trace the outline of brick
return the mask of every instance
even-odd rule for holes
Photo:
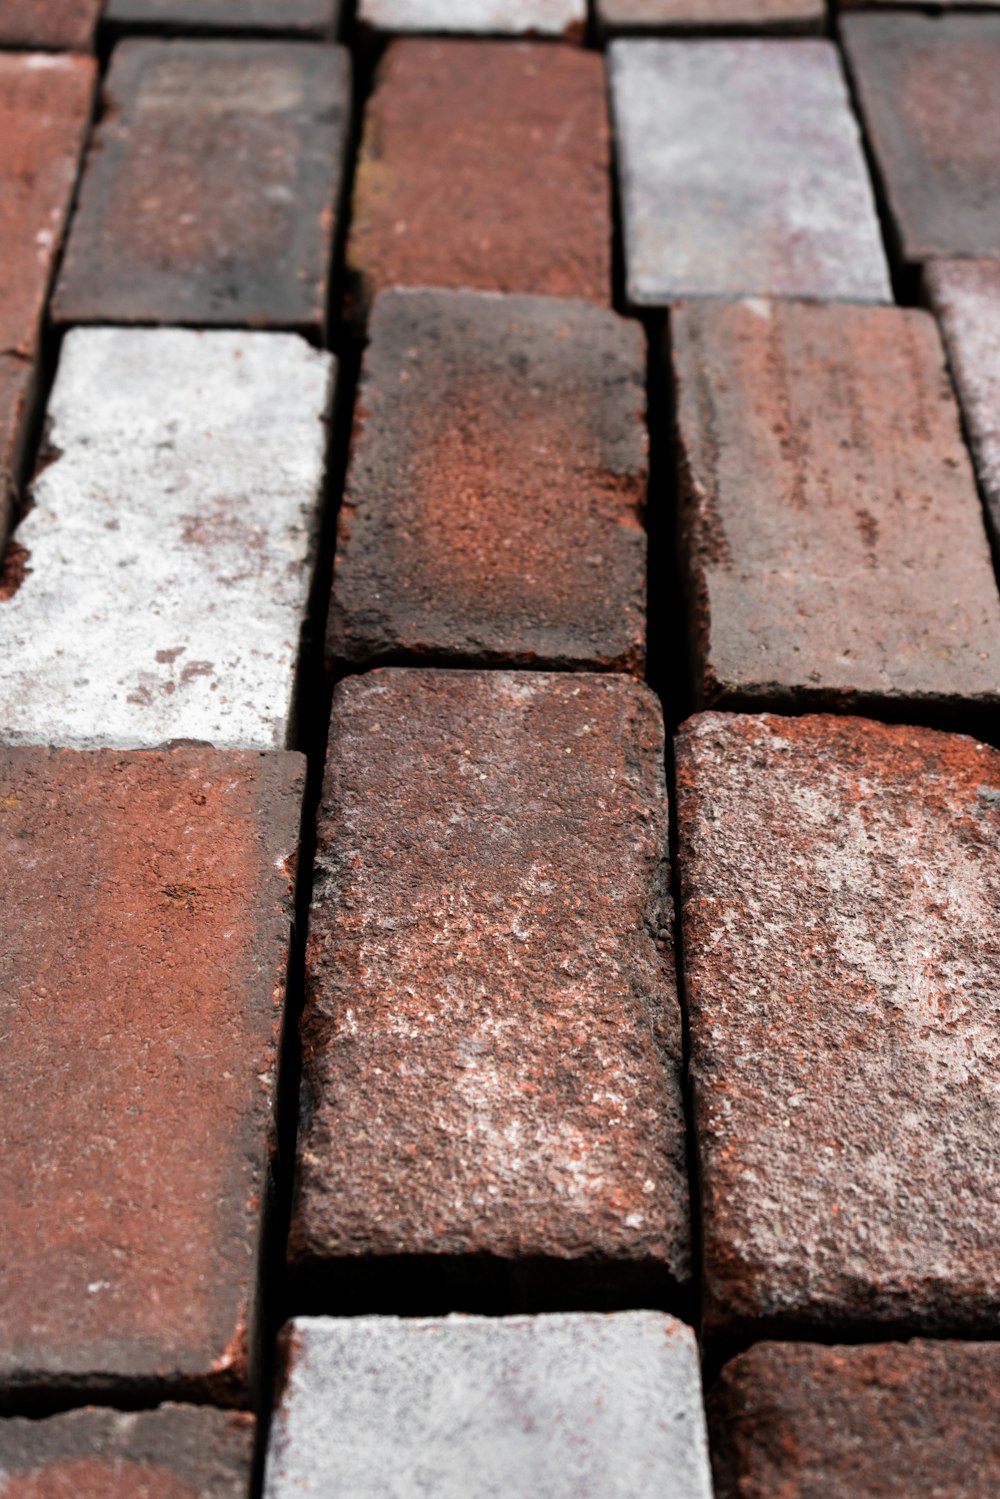
[[[84,173],[79,204],[53,303],[53,319],[60,325],[101,322],[261,327],[296,330],[319,340],[326,326],[329,275],[350,110],[349,56],[342,48],[316,43],[253,41],[131,41],[115,49],[105,88],[106,107]]]
[[[245,1399],[256,1345],[255,1293],[273,1128],[277,1039],[282,1015],[304,761],[298,755],[185,749],[136,754],[5,747],[0,753],[0,896],[6,920],[0,972],[5,1042],[0,1061],[0,1107],[7,1123],[0,1172],[4,1217],[4,1274],[0,1284],[0,1396],[4,1401],[91,1397]]]
[[[825,0],[596,0],[598,25],[605,35],[716,32],[794,33],[818,31],[823,27],[826,15]]]
[[[1000,257],[1000,94],[995,86],[1000,64],[1000,15],[955,15],[933,18],[916,14],[846,15],[842,22],[842,36],[872,154],[881,177],[900,260],[910,267],[932,257]]]
[[[597,53],[543,43],[412,39],[389,44],[367,112],[355,189],[348,261],[363,303],[380,290],[396,286],[458,288],[577,297],[607,305],[611,295],[611,240],[609,150],[603,59]]]
[[[1000,548],[1000,262],[955,262],[929,262],[925,272],[925,288],[933,311],[938,318],[960,402],[985,505],[987,519],[995,546]]]
[[[868,302],[892,301],[873,198],[835,47],[828,41],[623,41],[612,44],[610,71],[621,186],[627,297],[634,306],[663,306],[679,296],[756,294]]]
[[[476,293],[405,290],[383,293],[375,302],[365,358],[353,456],[340,520],[329,642],[332,658],[353,665],[392,659],[643,671],[645,640],[645,348],[640,328],[588,303]]]
[[[582,39],[587,17],[586,0],[360,0],[358,13],[361,21],[376,30],[391,32],[420,32],[486,34],[537,34]]]
[[[937,330],[926,312],[899,309],[749,301],[681,304],[670,314],[677,407],[682,549],[690,599],[695,683],[698,700],[735,706],[862,707],[877,713],[923,712],[956,719],[984,717],[1000,703],[1000,604],[981,509]]]
[[[668,1293],[689,1276],[684,1129],[679,1086],[680,1032],[672,966],[661,718],[655,697],[638,683],[613,677],[386,669],[341,683],[335,692],[329,758],[319,822],[318,871],[311,922],[303,1041],[308,1103],[301,1139],[289,1258],[318,1302],[387,1258],[443,1278],[493,1274],[527,1310],[540,1291],[563,1307],[575,1297]]]
[[[5,541],[16,512],[37,378],[34,365],[15,356],[0,355],[0,545]],[[9,584],[5,575],[0,578],[0,595]]]
[[[14,535],[28,568],[18,589],[0,601],[0,713],[6,742],[142,748],[182,737],[227,746],[267,748],[291,745],[296,735],[296,669],[306,620],[316,531],[323,494],[327,414],[333,363],[293,335],[175,330],[77,329],[66,338],[48,415],[48,437],[53,457],[35,479],[31,508]]]
[[[325,1495],[333,1499],[372,1499],[390,1493],[400,1499],[495,1499],[501,1495],[532,1495],[536,1499],[575,1499],[587,1493],[610,1499],[711,1499],[697,1350],[692,1329],[658,1312],[632,1312],[608,1316],[589,1314],[501,1318],[396,1319],[392,1318],[298,1319],[289,1327],[287,1385],[272,1429],[264,1492],[267,1499]]]
[[[901,1344],[831,1347],[760,1344],[728,1363],[709,1402],[717,1499],[825,1499],[831,1495],[905,1495],[909,1499],[992,1499],[1000,1486],[1000,1439],[995,1418],[1000,1380],[1000,1349],[990,1344],[917,1341]]]
[[[131,29],[155,28],[183,30],[187,34],[213,31],[278,33],[306,37],[335,35],[339,22],[341,0],[106,0],[105,18],[108,25]]]
[[[0,48],[34,48],[87,52],[93,49],[96,28],[103,0],[0,0]],[[4,133],[5,147],[17,139]]]
[[[253,1418],[246,1414],[168,1404],[150,1412],[126,1412],[88,1408],[40,1420],[0,1419],[0,1462],[4,1499],[245,1499],[250,1481],[254,1428]]]
[[[916,1332],[994,1334],[1000,1324],[1000,1096],[995,1067],[1000,950],[994,936],[1000,887],[1000,753],[970,739],[927,730],[831,717],[778,718],[705,714],[683,727],[676,746],[684,971],[691,1044],[690,1071],[701,1186],[706,1330],[710,1336]]]

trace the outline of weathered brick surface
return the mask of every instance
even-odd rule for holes
[[[348,124],[350,87],[349,58],[342,48],[316,43],[252,41],[130,41],[115,49],[106,85],[106,112],[96,132],[52,308],[57,323],[101,322],[252,326],[295,329],[319,337],[326,323],[329,269]]]
[[[597,20],[604,34],[691,32],[806,32],[818,31],[823,25],[826,14],[825,0],[597,0]]]
[[[0,0],[0,47],[66,50],[85,52],[92,49],[98,19],[102,6],[102,0]],[[5,151],[15,143],[15,138],[4,132]],[[9,242],[5,242],[5,249],[9,249]]]
[[[0,356],[0,546],[5,541],[14,516],[18,496],[36,378],[34,365],[16,356]],[[0,581],[0,596],[9,585],[6,571]]]
[[[298,755],[194,750],[131,755],[13,748],[0,751],[0,896],[6,929],[0,957],[4,1044],[0,1059],[0,1106],[5,1123],[5,1148],[0,1159],[4,1274],[0,1281],[0,1397],[52,1393],[208,1394],[226,1399],[244,1398],[255,1333],[253,1307],[274,1100],[277,1039],[282,1011],[303,768]]]
[[[1000,43],[1000,15],[955,15],[935,18],[913,14],[869,14],[844,16],[842,33],[871,148],[883,181],[902,261],[912,265],[932,257],[1000,257]]]
[[[925,272],[925,290],[940,324],[967,429],[994,542],[1000,547],[1000,262],[942,261],[929,263]]]
[[[871,189],[836,50],[828,41],[618,41],[612,45],[610,69],[622,198],[627,296],[634,305],[664,305],[679,296],[759,294],[862,301],[892,300]]]
[[[105,0],[105,19],[109,24],[133,29],[145,27],[182,30],[186,33],[221,31],[230,32],[272,32],[306,36],[332,36],[336,33],[341,7],[340,0]]]
[[[1000,754],[969,738],[854,719],[706,715],[691,720],[679,735],[677,764],[684,969],[690,1030],[693,1106],[700,1161],[706,1325],[710,1333],[897,1329],[995,1333],[1000,1323],[1000,1096],[996,999],[1000,976],[995,916],[1000,893]]]
[[[287,1330],[288,1377],[272,1431],[265,1483],[266,1499],[324,1495],[332,1499],[378,1499],[390,1493],[400,1499],[487,1499],[530,1494],[533,1499],[578,1499],[586,1493],[616,1499],[712,1499],[696,1346],[692,1330],[662,1313],[636,1312],[607,1316],[589,1314],[499,1318],[297,1320]]]
[[[406,290],[381,294],[374,307],[360,393],[357,434],[340,523],[329,637],[332,657],[355,665],[382,659],[642,670],[644,660],[646,444],[644,426],[645,350],[640,328],[592,305],[565,300]]]
[[[603,60],[597,53],[543,43],[405,39],[390,44],[369,104],[356,181],[348,259],[366,297],[392,286],[432,286],[567,296],[607,303],[611,295],[611,236],[608,133]]]
[[[332,361],[293,335],[179,330],[89,329],[72,331],[65,342],[49,410],[48,436],[54,455],[32,486],[33,504],[14,537],[25,553],[23,582],[0,605],[0,721],[5,742],[147,748],[181,737],[225,746],[282,747],[294,739],[296,670],[309,593],[314,535],[322,500]]]
[[[659,706],[645,687],[614,676],[385,670],[343,682],[335,693],[307,966],[304,1054],[307,1097],[290,1252],[294,1267],[332,1292],[361,1257],[424,1257],[439,1268],[470,1258],[550,1274],[549,1297],[573,1297],[585,1277],[603,1287],[665,1287],[688,1278],[688,1229],[679,1071],[680,1037],[673,976],[667,869],[667,815]]]
[[[587,16],[586,0],[359,0],[358,14],[361,21],[375,29],[391,32],[425,32],[481,34],[540,34],[578,38],[582,36]]]
[[[254,1426],[250,1415],[168,1403],[153,1411],[138,1413],[87,1408],[41,1420],[0,1419],[0,1468],[4,1499],[245,1499],[250,1481]]]
[[[1000,1488],[1000,1431],[996,1418],[1000,1372],[1000,1349],[997,1345],[916,1340],[910,1343],[846,1347],[822,1347],[774,1343],[757,1345],[727,1365],[708,1403],[717,1499],[829,1499],[830,1495],[902,1496],[913,1499],[992,1499]]]
[[[937,330],[929,314],[912,310],[743,301],[683,304],[670,315],[678,412],[682,548],[687,570],[696,691],[702,702],[891,708],[974,716],[1000,705],[1000,603],[979,501]]]

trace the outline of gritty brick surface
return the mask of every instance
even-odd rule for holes
[[[425,32],[481,34],[536,34],[582,38],[587,16],[586,0],[359,0],[358,14],[361,21],[375,29],[391,32]]]
[[[825,0],[597,0],[597,17],[600,28],[606,34],[696,33],[713,31],[766,33],[771,32],[791,33],[819,31],[824,24],[826,13]]]
[[[552,299],[406,290],[381,294],[374,307],[360,393],[355,446],[341,515],[329,638],[332,658],[354,665],[389,659],[628,670],[641,673],[644,661],[646,440],[644,426],[645,347],[640,328],[589,304]]]
[[[995,920],[1000,891],[1000,753],[962,736],[835,717],[778,718],[705,714],[679,732],[677,763],[684,968],[691,1043],[690,1069],[701,1187],[706,1327],[710,1333],[895,1330],[995,1334],[1000,1322],[1000,1085],[996,1068],[1000,963]]]
[[[102,0],[0,0],[0,48],[34,48],[86,52],[92,49],[98,20],[102,7]],[[3,131],[5,149],[16,143],[15,138]],[[5,251],[10,250],[10,242],[5,239]]]
[[[646,687],[615,677],[386,669],[342,683],[335,694],[311,923],[303,1036],[307,1096],[290,1251],[296,1269],[332,1287],[358,1257],[425,1256],[436,1262],[489,1256],[505,1265],[555,1267],[550,1294],[558,1297],[591,1271],[609,1285],[683,1283],[688,1277],[688,1228],[679,1070],[680,1031],[672,962],[662,730],[658,704]]]
[[[979,500],[937,329],[925,311],[747,301],[684,303],[670,315],[676,395],[682,548],[687,577],[696,691],[701,703],[860,706],[880,712],[903,703],[942,714],[980,716],[1000,704],[1000,602]]]
[[[355,187],[348,260],[363,300],[393,285],[463,288],[583,298],[605,304],[611,297],[611,241],[609,143],[603,60],[599,54],[545,43],[414,39],[392,42],[385,56],[367,112]]]
[[[931,262],[925,270],[925,290],[940,325],[969,438],[994,544],[1000,548],[1000,262]]]
[[[917,1340],[908,1343],[867,1346],[820,1347],[774,1343],[757,1345],[728,1364],[708,1403],[717,1499],[827,1499],[831,1496],[904,1496],[908,1499],[992,1499],[1000,1489],[1000,1438],[996,1416],[1000,1375],[1000,1349],[997,1345]]]
[[[272,1431],[265,1480],[265,1499],[383,1499],[497,1499],[530,1494],[533,1499],[579,1499],[583,1494],[619,1499],[712,1499],[697,1350],[692,1329],[658,1312],[591,1314],[498,1318],[397,1319],[393,1318],[299,1319],[287,1332],[287,1381]]]
[[[329,272],[350,110],[349,56],[340,47],[299,42],[132,40],[115,50],[105,88],[105,111],[87,161],[78,208],[53,303],[53,318],[60,324],[104,322],[288,328],[319,337],[326,326]]]
[[[867,302],[892,301],[871,188],[835,47],[826,40],[622,41],[612,44],[610,70],[622,200],[627,297],[636,306],[663,306],[679,296],[760,294]]]
[[[141,748],[184,737],[223,746],[284,747],[294,741],[296,671],[308,603],[315,530],[322,501],[332,360],[290,334],[86,328],[67,336],[49,409],[48,434],[52,457],[33,484],[31,509],[15,534],[23,561],[21,585],[0,600],[0,715],[5,742]]]
[[[304,767],[298,755],[189,750],[140,754],[15,748],[0,750],[0,899],[6,918],[0,965],[4,1044],[0,1060],[0,1104],[5,1122],[0,1188],[4,1205],[4,1275],[0,1281],[0,1398],[138,1394],[244,1399],[255,1338],[254,1300],[274,1103],[277,1038],[281,1019]]]
[[[845,16],[842,33],[871,149],[882,180],[902,262],[912,265],[934,257],[1000,257],[1000,48],[1000,15],[954,15],[942,17],[890,13]]]
[[[335,35],[338,24],[341,6],[340,0],[106,0],[104,14],[107,24],[130,28],[157,28],[182,30],[187,34],[218,31],[231,32],[273,32],[306,37]]]
[[[141,1413],[86,1408],[40,1420],[0,1419],[0,1478],[4,1499],[245,1499],[250,1481],[254,1426],[250,1415],[167,1403],[156,1410]]]

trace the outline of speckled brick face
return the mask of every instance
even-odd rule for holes
[[[809,32],[821,30],[827,11],[823,0],[597,0],[597,22],[605,34],[695,33],[717,29],[728,34],[735,32]]]
[[[832,1495],[897,1495],[912,1499],[991,1499],[1000,1489],[1000,1439],[996,1417],[1000,1376],[1000,1349],[996,1345],[916,1340],[908,1343],[852,1347],[818,1347],[775,1343],[757,1345],[727,1365],[709,1402],[717,1499],[828,1499]]]
[[[53,305],[56,323],[153,323],[288,328],[320,338],[326,325],[329,270],[350,108],[350,60],[341,47],[260,41],[126,41],[115,50],[106,83],[106,109],[85,168],[81,195]]]
[[[868,139],[885,189],[901,260],[910,265],[935,257],[1000,257],[1000,35],[1000,15],[955,15],[942,18],[917,15],[868,14],[844,17],[842,29],[848,63],[854,76]]]
[[[245,1414],[168,1404],[148,1412],[125,1412],[87,1408],[42,1420],[0,1419],[0,1478],[4,1499],[245,1499],[250,1480],[254,1433],[253,1418]]]
[[[0,1285],[0,1398],[138,1394],[146,1400],[181,1394],[245,1400],[256,1335],[254,1301],[274,1103],[277,1042],[282,1012],[303,769],[298,755],[188,751],[130,755],[14,748],[0,751],[0,896],[6,920],[0,968],[4,1036],[0,1080],[6,1146],[0,1160],[5,1274]]]
[[[305,36],[329,36],[335,34],[340,14],[340,0],[105,0],[104,17],[109,24],[131,29],[145,27],[183,30],[187,34],[194,32],[273,32]]]
[[[912,310],[748,301],[681,305],[670,314],[677,409],[682,548],[687,577],[696,691],[701,701],[731,705],[834,706],[945,715],[976,720],[1000,704],[1000,604],[981,507],[937,330],[927,313]]]
[[[582,37],[587,15],[586,0],[360,0],[358,14],[361,21],[375,29],[393,32],[465,33],[470,34],[538,34],[578,39]]]
[[[304,1042],[307,1097],[290,1252],[293,1266],[329,1295],[359,1257],[424,1256],[440,1267],[471,1259],[552,1270],[550,1296],[572,1296],[585,1275],[614,1291],[625,1284],[663,1293],[688,1278],[688,1226],[679,1074],[680,1038],[672,962],[661,720],[656,699],[641,685],[610,676],[384,670],[342,683],[335,694],[309,946]]]
[[[460,288],[577,297],[607,305],[611,296],[611,235],[608,132],[603,59],[593,52],[541,43],[406,39],[390,44],[368,108],[356,182],[348,259],[364,299],[393,286]]]
[[[852,719],[706,715],[691,720],[679,734],[677,767],[684,968],[691,1041],[690,1069],[700,1164],[706,1325],[710,1334],[894,1329],[995,1334],[1000,1323],[1000,1094],[996,1000],[1000,971],[995,919],[1000,893],[1000,754],[969,738]]]
[[[625,670],[642,673],[645,652],[645,349],[640,329],[608,312],[580,302],[451,292],[384,292],[375,302],[358,406],[357,434],[340,521],[329,639],[334,660],[357,665],[385,659]]]
[[[97,22],[102,6],[102,0],[0,0],[0,47],[35,48],[84,52],[92,49]],[[15,139],[5,133],[3,137],[6,149]],[[4,249],[11,248],[7,241]]]

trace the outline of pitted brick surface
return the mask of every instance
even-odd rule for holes
[[[80,199],[52,309],[57,323],[153,323],[288,328],[320,338],[326,326],[329,271],[350,109],[350,65],[344,49],[317,43],[250,41],[129,41],[115,49],[105,88],[105,111],[87,161]]]
[[[702,1194],[706,1326],[710,1332],[892,1329],[995,1333],[1000,1323],[1000,1095],[996,999],[1000,970],[995,918],[1000,892],[1000,754],[968,738],[853,719],[707,715],[692,719],[679,733],[677,766],[685,982],[691,1038],[691,1072]]]
[[[340,521],[329,636],[332,658],[356,665],[384,659],[627,670],[641,674],[645,655],[645,349],[640,329],[605,310],[559,299],[499,297],[476,293],[402,291],[381,294],[374,307],[356,418],[356,438]]]
[[[5,1274],[0,1282],[0,1400],[62,1392],[245,1398],[256,1333],[254,1301],[273,1120],[277,1042],[282,1013],[304,762],[292,755],[193,750],[131,755],[15,748],[0,751],[0,896],[6,925],[0,963],[4,1045],[0,1060],[0,1105],[5,1123],[5,1148],[0,1159]]]
[[[1000,603],[979,501],[937,330],[927,313],[902,309],[748,301],[681,304],[670,316],[677,402],[679,483],[696,690],[702,702],[889,708],[982,716],[1000,703]]]
[[[610,676],[386,670],[342,682],[335,695],[310,934],[303,1038],[307,1091],[290,1253],[294,1267],[331,1288],[358,1257],[427,1256],[438,1261],[491,1256],[510,1266],[533,1262],[556,1267],[552,1295],[567,1294],[575,1270],[597,1266],[612,1289],[628,1280],[664,1286],[688,1280],[688,1226],[679,1068],[680,1030],[672,962],[661,719],[656,699],[641,685]]]
[[[97,23],[102,7],[102,0],[0,0],[0,47],[35,48],[86,52],[92,50]],[[14,137],[4,130],[2,135],[6,151],[14,142]],[[5,252],[11,248],[10,241],[5,239]]]
[[[824,23],[826,12],[825,0],[597,0],[597,18],[602,31],[607,34],[689,32],[710,32],[717,29],[729,33],[744,31],[758,33],[819,31]]]
[[[221,31],[232,32],[248,31],[275,32],[306,36],[330,36],[336,33],[340,12],[340,0],[105,0],[105,19],[110,24],[126,27],[159,27],[182,30],[186,33]]]
[[[992,1499],[1000,1487],[1000,1439],[996,1417],[1000,1367],[1000,1349],[996,1345],[916,1340],[911,1343],[853,1347],[820,1347],[774,1343],[757,1345],[728,1364],[708,1402],[717,1499],[828,1499],[832,1496],[899,1496],[906,1499]]]
[[[500,1318],[298,1320],[289,1326],[287,1384],[272,1430],[265,1485],[265,1499],[360,1499],[493,1499],[531,1495],[533,1499],[576,1499],[593,1494],[609,1499],[711,1499],[697,1350],[692,1329],[660,1313],[638,1312],[610,1316],[576,1315]]]
[[[420,32],[502,34],[535,34],[581,37],[587,18],[586,0],[359,0],[359,19],[376,29],[392,32]]]

